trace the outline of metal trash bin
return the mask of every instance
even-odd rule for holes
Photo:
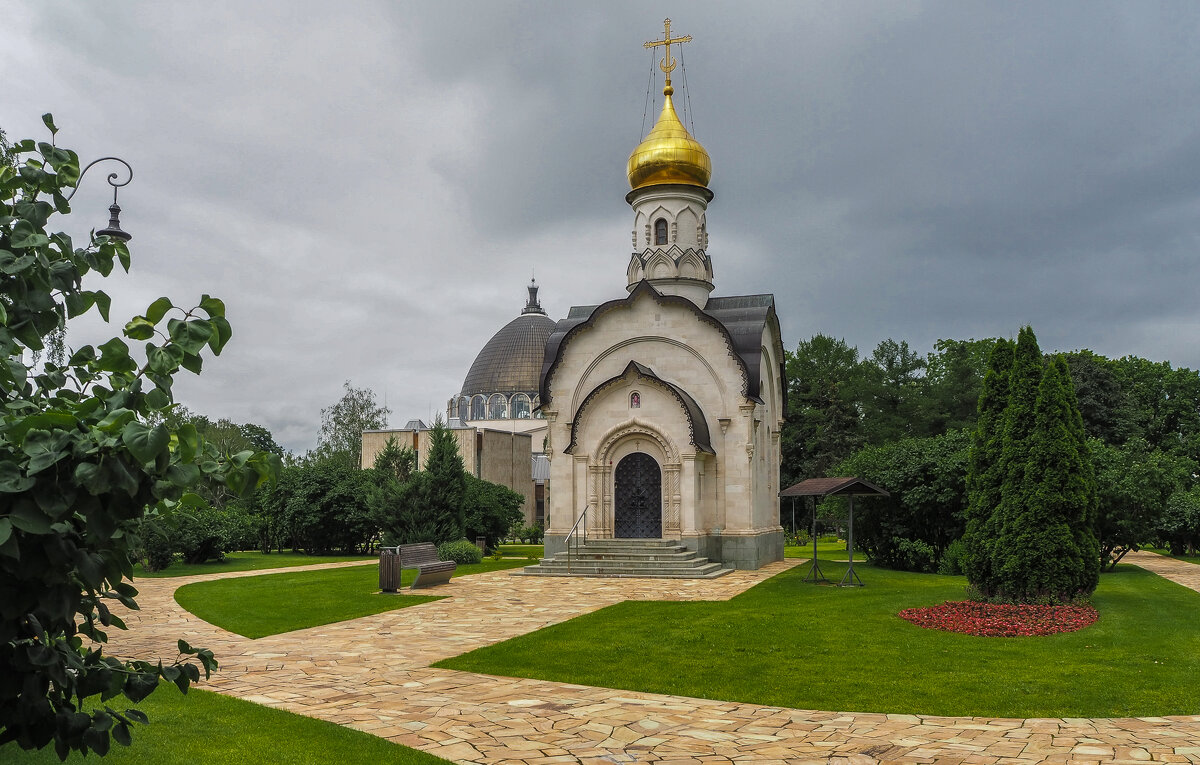
[[[381,591],[387,593],[396,593],[401,586],[401,556],[399,552],[399,547],[381,547],[380,551],[379,568],[379,586]]]

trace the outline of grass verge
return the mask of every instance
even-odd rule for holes
[[[346,620],[411,606],[438,599],[437,588],[410,593],[383,594],[378,591],[378,569],[374,565],[313,571],[289,572],[191,583],[176,590],[175,599],[185,609],[211,624],[252,639]],[[458,566],[454,577],[527,565],[525,560],[485,561],[480,564]],[[414,570],[404,570],[401,586],[409,586],[417,574]]]
[[[1142,548],[1149,552],[1152,552],[1178,560],[1194,564],[1200,564],[1200,554],[1190,555],[1185,554],[1181,555],[1171,555],[1169,550],[1165,548]]]
[[[393,765],[444,765],[449,761],[349,728],[193,688],[185,697],[172,687],[163,686],[137,706],[149,716],[150,724],[133,727],[133,744],[127,748],[114,743],[107,757],[70,755],[67,763],[103,762],[117,765],[153,763],[157,765],[193,765],[197,763],[219,763],[223,765],[315,765],[351,761]],[[56,765],[60,762],[52,746],[30,753],[11,743],[0,747],[0,761],[9,765]],[[108,704],[119,710],[127,707],[116,698]]]
[[[229,552],[222,561],[210,561],[199,564],[174,563],[167,568],[156,572],[149,572],[140,564],[135,567],[135,578],[164,578],[238,571],[257,570],[349,561],[369,561],[376,560],[378,556],[326,556],[295,553],[274,553],[266,554],[256,551]]]
[[[820,560],[847,560],[848,554],[844,540],[824,541],[819,540],[817,547],[818,556]],[[812,546],[811,541],[805,545],[785,547],[785,558],[799,558],[808,559],[812,557]],[[856,548],[855,562],[865,561],[866,556],[861,550]]]
[[[807,709],[1012,717],[1094,717],[1193,714],[1200,705],[1200,684],[1185,681],[1200,674],[1200,594],[1127,564],[1104,576],[1092,602],[1101,614],[1096,624],[1079,632],[1032,638],[987,638],[923,629],[896,617],[900,609],[963,599],[965,578],[889,571],[863,565],[860,572],[865,588],[841,588],[804,584],[805,565],[779,575],[726,602],[626,602],[526,635],[437,663],[437,667],[623,689]],[[846,565],[822,561],[827,577],[838,581]]]
[[[518,557],[525,558],[532,555],[537,558],[543,557],[544,553],[544,545],[538,544],[501,544],[497,546],[499,550],[505,557]]]

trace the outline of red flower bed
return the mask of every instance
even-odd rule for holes
[[[1090,605],[1011,605],[964,601],[948,602],[937,606],[905,609],[897,615],[921,627],[978,636],[997,637],[1014,637],[1047,635],[1081,630],[1098,620],[1098,612]]]

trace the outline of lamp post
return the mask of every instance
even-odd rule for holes
[[[96,233],[112,237],[128,243],[131,239],[132,235],[120,228],[119,216],[121,209],[117,202],[117,195],[119,188],[129,184],[133,176],[133,171],[129,163],[119,157],[101,157],[91,162],[84,168],[76,182],[75,187],[65,199],[69,202],[77,191],[86,173],[96,164],[107,161],[117,161],[125,167],[128,177],[123,181],[118,182],[119,175],[115,171],[107,176],[107,181],[114,189],[113,203],[109,206],[110,219],[107,227]]]

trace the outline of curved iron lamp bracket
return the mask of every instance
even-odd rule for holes
[[[129,163],[118,157],[110,156],[97,159],[88,164],[81,172],[75,187],[66,198],[69,202],[78,190],[83,178],[87,171],[100,162],[109,161],[115,161],[121,163],[126,169],[128,176],[124,181],[118,182],[119,174],[115,172],[111,173],[107,176],[107,182],[114,188],[114,196],[113,203],[116,204],[117,200],[117,192],[119,188],[129,184],[132,180],[133,176],[133,171]]]

